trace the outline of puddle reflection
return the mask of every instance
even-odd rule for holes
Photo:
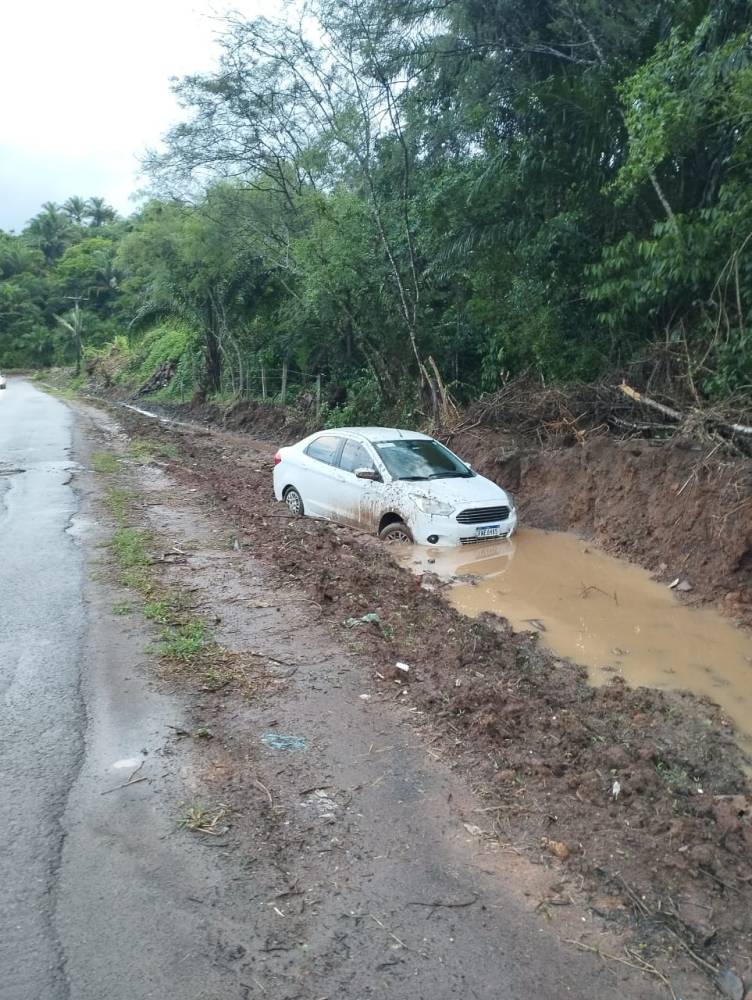
[[[745,736],[745,744],[752,748],[752,639],[712,609],[683,606],[665,586],[652,580],[646,571],[610,556],[570,534],[524,529],[512,541],[453,549],[408,548],[401,555],[402,563],[417,572],[432,572],[453,583],[446,595],[457,608],[473,616],[489,610],[505,616],[515,628],[539,631],[542,643],[560,656],[568,657],[588,667],[593,684],[605,683],[616,673],[632,685],[692,690],[720,704]]]

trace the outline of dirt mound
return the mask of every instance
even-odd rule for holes
[[[384,546],[368,536],[306,519],[293,521],[272,502],[270,468],[273,449],[218,432],[198,437],[182,432],[181,456],[170,472],[187,483],[201,482],[239,524],[243,539],[257,557],[265,558],[284,582],[299,587],[320,609],[322,617],[364,652],[379,683],[397,699],[409,687],[411,704],[434,720],[446,748],[487,789],[489,822],[498,835],[527,851],[556,858],[581,874],[595,894],[607,890],[621,902],[602,911],[617,921],[630,911],[651,944],[680,940],[713,966],[738,961],[752,937],[752,824],[749,793],[729,727],[716,708],[687,694],[628,689],[618,681],[601,688],[588,687],[584,670],[542,651],[529,635],[514,634],[500,619],[469,620],[448,607],[439,593],[394,564]],[[126,416],[140,434],[173,435],[133,415]],[[410,664],[407,672],[393,668],[399,660]],[[218,450],[230,460],[217,464]],[[625,463],[642,457],[624,455]]]

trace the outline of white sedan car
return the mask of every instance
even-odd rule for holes
[[[517,525],[517,515],[511,495],[478,474],[445,447],[427,435],[404,430],[384,428],[343,428],[318,432],[289,447],[282,447],[275,456],[274,490],[277,500],[285,501],[293,515],[307,515],[358,526],[392,541],[449,546],[511,536]]]

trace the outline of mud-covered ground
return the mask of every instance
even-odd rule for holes
[[[117,415],[132,435],[161,443],[175,457],[163,459],[167,470],[181,485],[211,499],[236,532],[240,545],[263,563],[276,582],[309,603],[345,646],[358,651],[381,698],[406,699],[435,726],[437,751],[468,776],[485,799],[484,828],[502,842],[536,860],[560,866],[590,901],[591,909],[616,929],[628,926],[649,960],[660,964],[673,954],[692,962],[712,979],[716,970],[731,967],[749,983],[752,976],[752,798],[728,724],[711,705],[682,694],[629,689],[617,681],[597,689],[586,684],[585,671],[538,648],[532,636],[513,634],[500,619],[470,620],[449,608],[434,579],[418,579],[394,564],[387,549],[370,536],[308,519],[292,520],[271,496],[273,445],[236,431],[168,427],[121,409]],[[344,622],[375,612],[379,621],[346,628]],[[398,660],[410,665],[408,674],[393,667]]]
[[[588,434],[565,446],[542,443],[528,430],[521,432],[514,427],[502,429],[460,420],[456,428],[447,428],[438,435],[482,474],[514,492],[526,525],[547,529],[572,531],[646,568],[665,583],[680,577],[692,586],[681,598],[689,604],[712,599],[732,618],[752,624],[752,460],[731,456],[717,443],[702,443],[678,435],[667,441],[616,438],[603,432]],[[278,406],[247,402],[224,410],[210,403],[198,408],[187,405],[165,407],[168,414],[233,431],[246,431],[255,439],[280,445],[297,439],[307,432],[302,414]]]

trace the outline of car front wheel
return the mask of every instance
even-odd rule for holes
[[[379,536],[382,540],[392,543],[410,544],[413,543],[413,538],[409,528],[403,521],[395,522],[388,525],[380,531]]]
[[[302,498],[296,489],[290,488],[285,492],[284,499],[291,514],[295,516],[303,516],[305,512]]]

